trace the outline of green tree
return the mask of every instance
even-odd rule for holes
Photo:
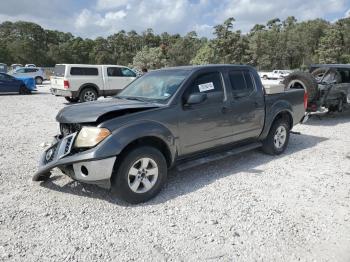
[[[168,66],[167,60],[161,48],[159,47],[154,47],[150,48],[145,46],[142,50],[137,53],[133,59],[133,66],[139,69],[145,68],[150,69],[157,69]]]

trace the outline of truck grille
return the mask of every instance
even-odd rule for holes
[[[61,133],[64,137],[74,133],[80,131],[82,127],[80,124],[70,124],[60,123],[60,129]]]

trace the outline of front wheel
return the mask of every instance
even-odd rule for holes
[[[143,146],[132,150],[118,161],[120,165],[114,173],[112,179],[112,189],[114,193],[125,201],[134,204],[145,202],[157,195],[160,191],[167,178],[167,166],[166,161],[162,153],[153,147]]]
[[[283,119],[277,119],[273,124],[266,139],[263,141],[263,145],[262,148],[265,153],[272,155],[277,155],[282,154],[285,150],[287,146],[289,141],[290,131],[289,122]]]
[[[30,92],[25,86],[21,86],[19,90],[19,94],[22,95],[30,94]]]

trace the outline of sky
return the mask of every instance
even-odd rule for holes
[[[34,22],[39,24],[44,28],[74,33],[74,35],[93,39],[99,36],[107,36],[122,30],[135,30],[140,33],[150,27],[157,33],[166,32],[183,34],[195,30],[199,36],[211,37],[213,32],[213,26],[221,23],[229,17],[235,17],[234,29],[247,32],[257,23],[264,24],[269,20],[277,17],[282,20],[289,16],[294,16],[300,21],[318,18],[322,18],[332,22],[338,19],[350,16],[350,0],[290,0],[284,1],[242,0],[112,0],[0,0],[0,22],[21,20]]]

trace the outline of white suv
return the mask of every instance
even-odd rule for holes
[[[124,66],[112,65],[96,65],[74,64],[57,64],[55,67],[53,76],[51,76],[51,93],[57,96],[64,96],[68,102],[84,102],[96,100],[100,96],[109,96],[118,94],[125,87],[136,78],[136,73],[129,68]]]

